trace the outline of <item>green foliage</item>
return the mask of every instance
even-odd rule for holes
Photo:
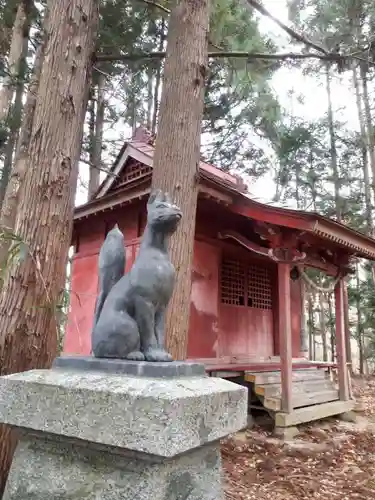
[[[278,102],[268,83],[277,66],[272,63],[248,63],[244,60],[218,59],[210,63],[207,87],[203,131],[208,137],[203,152],[207,159],[224,168],[236,168],[256,176],[265,171],[266,165],[261,149],[253,145],[248,135],[259,135],[267,138],[274,133],[279,114]],[[107,74],[105,94],[108,98],[105,115],[106,131],[112,131],[116,128],[132,128],[136,125],[146,125],[154,111],[155,92],[160,95],[160,85],[156,88],[158,75],[164,64],[158,60],[141,60],[143,61],[99,63],[98,70]],[[152,7],[140,1],[126,2],[111,0],[101,6],[98,48],[99,53],[139,53],[165,50],[169,16],[160,9]],[[257,20],[249,9],[237,0],[215,0],[211,10],[210,34],[209,39],[215,49],[264,52],[276,50],[271,42],[260,34]],[[108,164],[117,153],[123,139],[122,135],[112,142],[106,140],[110,133],[105,133],[104,146]],[[89,147],[88,137],[84,141],[86,153]],[[171,4],[163,3],[169,9]]]
[[[250,63],[243,59],[217,60],[210,62],[210,72],[206,89],[203,130],[209,137],[204,152],[209,161],[226,169],[232,168],[255,177],[264,174],[269,166],[262,149],[254,145],[254,137],[270,139],[275,136],[280,115],[280,109],[277,99],[269,85],[269,81],[277,67],[274,63],[255,61]],[[275,47],[270,40],[260,34],[257,20],[250,10],[236,0],[216,0],[212,10],[210,39],[224,50],[249,52],[270,53],[275,51]]]

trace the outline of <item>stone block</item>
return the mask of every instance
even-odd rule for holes
[[[156,378],[166,378],[198,375],[205,376],[205,368],[203,364],[192,362],[177,361],[169,362],[144,362],[116,359],[96,358],[92,356],[77,356],[71,355],[69,356],[63,356],[56,358],[53,364],[53,368],[58,368],[91,371],[102,371],[107,373],[122,374],[140,377],[140,376]]]
[[[0,421],[11,425],[98,443],[167,457],[171,457],[206,443],[220,439],[229,434],[247,426],[247,417],[245,405],[247,401],[245,388],[222,379],[206,377],[189,377],[165,379],[156,379],[78,370],[53,369],[49,370],[36,370],[7,376],[0,379]]]
[[[166,377],[132,376],[101,368],[89,370],[61,366],[50,370],[35,370],[0,378],[0,422],[22,429],[22,436],[13,461],[4,500],[32,500],[57,499],[62,500],[131,499],[173,500],[188,498],[192,500],[216,500],[222,498],[219,443],[220,439],[245,427],[247,422],[247,389],[222,379],[198,375]]]
[[[354,423],[356,423],[357,419],[357,416],[355,412],[353,411],[349,411],[339,414],[338,417],[339,419],[345,422]]]
[[[289,441],[294,439],[299,433],[298,427],[294,426],[287,427],[283,427],[275,426],[274,431],[274,435],[285,441]]]
[[[34,436],[29,434],[22,437],[16,451],[3,500],[152,500],[223,500],[221,478],[221,464],[219,447],[215,443],[206,445],[181,456],[165,460],[159,460],[155,457],[139,457],[137,453],[128,453],[123,450],[111,450],[105,447],[97,448],[84,442],[70,442],[66,440],[59,440],[52,436]]]

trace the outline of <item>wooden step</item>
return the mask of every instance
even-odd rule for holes
[[[276,384],[281,382],[281,375],[280,371],[273,371],[271,372],[245,372],[245,381],[253,383],[257,385]],[[292,381],[315,380],[320,380],[328,378],[328,374],[325,370],[313,368],[311,369],[297,370],[293,370],[292,377]]]
[[[293,393],[292,400],[293,408],[298,408],[316,405],[323,403],[331,402],[339,399],[338,390],[334,389],[329,390],[321,391],[313,393],[297,394]],[[275,397],[271,398],[264,398],[263,403],[264,407],[268,409],[276,412],[281,410],[281,398]]]
[[[350,400],[348,401],[335,401],[296,409],[289,414],[280,412],[275,414],[275,425],[278,427],[286,427],[295,426],[303,423],[321,419],[351,411],[355,405],[355,400]]]
[[[335,389],[334,383],[328,378],[322,379],[310,380],[298,380],[293,382],[292,388],[293,392],[298,394],[303,393],[313,393],[326,390]],[[259,396],[263,396],[267,398],[278,397],[281,395],[281,383],[261,385],[255,385],[254,390],[255,394]]]

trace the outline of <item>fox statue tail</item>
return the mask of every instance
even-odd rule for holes
[[[124,273],[126,258],[124,243],[124,236],[116,223],[113,229],[109,231],[99,253],[98,279],[99,283],[99,293],[96,301],[93,328],[97,324],[102,310],[103,305],[110,291],[116,283],[120,280]]]

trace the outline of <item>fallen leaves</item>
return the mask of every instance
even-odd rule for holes
[[[375,443],[374,424],[370,430],[362,425],[357,429],[355,425],[349,426],[333,419],[304,427],[295,441],[285,444],[259,428],[247,432],[245,438],[243,434],[237,440],[235,435],[222,443],[222,457],[226,480],[226,500],[308,500],[312,499],[369,500],[375,498]],[[375,379],[354,382],[355,397],[364,403],[364,413],[370,421],[375,419]]]

